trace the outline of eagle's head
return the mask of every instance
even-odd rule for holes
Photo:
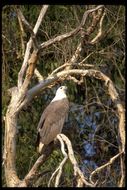
[[[67,98],[66,91],[67,91],[67,87],[65,86],[61,86],[57,89],[56,94],[53,100],[52,101],[52,102],[63,99],[63,98]]]
[[[66,93],[67,91],[67,87],[66,86],[62,86],[58,88],[56,92],[57,94],[57,92],[62,93]]]

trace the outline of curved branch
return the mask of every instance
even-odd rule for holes
[[[78,165],[78,164],[74,156],[74,154],[72,146],[70,140],[63,134],[59,134],[65,143],[66,143],[68,151],[68,155],[70,160],[73,165],[74,171],[74,176],[76,176],[77,180],[79,176],[81,180],[85,185],[92,187],[96,186],[94,185],[96,184],[92,183],[87,182],[87,181],[84,176]]]
[[[40,50],[45,48],[53,44],[54,43],[59,42],[68,38],[76,34],[81,30],[82,30],[82,28],[85,24],[87,18],[89,14],[99,9],[105,7],[102,5],[97,6],[96,8],[86,11],[83,16],[80,24],[77,28],[72,31],[62,35],[60,35],[55,38],[54,38],[42,43],[40,46]]]
[[[101,39],[102,33],[102,26],[104,18],[106,13],[104,12],[100,20],[98,33],[97,34],[94,38],[95,39],[92,39],[90,43],[93,44],[97,43],[99,39],[100,37]]]
[[[93,183],[92,179],[95,174],[99,172],[106,167],[112,164],[123,152],[121,152],[119,153],[113,157],[105,164],[99,167],[93,171],[90,175],[90,182]]]
[[[60,135],[58,134],[56,138],[60,141],[61,146],[61,150],[64,156],[64,158],[57,169],[54,171],[49,181],[48,186],[49,188],[50,186],[51,181],[58,171],[57,177],[56,175],[55,187],[58,187],[60,178],[62,173],[63,166],[68,158],[68,156],[66,152],[65,151],[64,143]]]

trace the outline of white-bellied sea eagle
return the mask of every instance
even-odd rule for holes
[[[57,135],[57,134],[61,133],[66,117],[67,119],[69,108],[69,102],[66,94],[67,88],[66,86],[60,86],[57,91],[55,96],[48,106],[47,106],[43,112],[38,125],[37,130],[37,142],[38,152],[41,153],[44,146],[45,145],[47,145],[54,140]]]

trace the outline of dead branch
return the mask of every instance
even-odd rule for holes
[[[34,49],[37,50],[39,48],[38,43],[36,39],[36,37],[33,31],[32,27],[25,18],[23,14],[20,9],[17,8],[17,12],[18,16],[20,19],[20,21],[21,19],[23,23],[26,27],[29,32],[30,32],[32,40],[33,40]]]
[[[36,65],[38,58],[39,54],[38,56],[38,51],[33,51],[33,53],[31,55],[30,59],[28,61],[29,65],[27,71],[26,72],[26,76],[22,85],[19,91],[20,92],[21,92],[20,96],[22,96],[24,94],[25,95],[27,91],[28,87],[28,86],[30,83],[36,67]]]
[[[73,66],[79,66],[90,67],[94,67],[94,65],[90,64],[82,64],[94,53],[96,52],[93,52],[91,53],[80,62],[78,63],[77,64],[73,58],[72,56],[72,60],[69,61],[71,62],[67,62],[55,69],[50,75],[50,77],[54,75],[56,73],[62,69],[66,68],[64,67]]]
[[[103,5],[100,5],[95,8],[87,11],[84,13],[84,14],[80,24],[77,28],[72,31],[62,35],[58,36],[55,38],[54,38],[42,43],[40,46],[40,50],[41,49],[48,47],[53,44],[57,42],[59,42],[68,38],[72,36],[77,34],[81,29],[82,31],[82,28],[85,24],[87,18],[89,14],[95,11],[104,7]]]
[[[50,187],[51,181],[58,171],[58,173],[56,177],[55,183],[55,187],[58,187],[60,179],[62,172],[63,167],[65,163],[68,158],[68,156],[66,152],[65,151],[64,143],[61,137],[59,136],[61,135],[57,135],[56,140],[57,138],[60,142],[61,146],[61,150],[64,156],[64,158],[57,169],[54,171],[49,181],[48,186],[49,187]]]
[[[87,182],[87,181],[79,167],[77,162],[74,156],[74,154],[72,146],[70,140],[63,134],[58,134],[60,135],[62,139],[65,143],[67,146],[68,152],[68,156],[70,160],[73,165],[74,171],[74,175],[76,178],[78,183],[78,178],[80,178],[82,182],[86,185],[91,187],[95,186],[95,184]]]
[[[76,63],[79,57],[82,50],[82,43],[78,43],[80,44],[78,45],[76,50],[74,54],[70,60],[69,63],[71,64],[65,69],[69,69],[67,70],[71,69],[71,66],[75,63]]]
[[[75,82],[73,83],[78,83],[76,84],[81,85],[81,83],[85,82],[84,81],[82,76],[80,79],[81,80],[77,80],[75,77],[71,76],[68,76],[67,80],[71,80]]]
[[[5,123],[5,127],[4,148],[4,152],[3,156],[4,162],[5,174],[7,185],[7,186],[11,187],[18,186],[18,185],[23,182],[18,178],[16,170],[16,165],[15,167],[16,161],[16,146],[17,126],[17,117],[19,113],[20,109],[19,108],[21,103],[24,99],[26,94],[27,89],[34,71],[37,59],[37,52],[35,50],[31,56],[30,63],[28,68],[26,77],[24,82],[22,86],[23,76],[23,75],[26,69],[27,63],[32,45],[32,39],[30,39],[27,45],[26,51],[23,64],[18,76],[18,89],[16,86],[11,92],[12,97],[11,98],[10,104],[8,107],[6,114]],[[36,34],[40,25],[45,12],[46,12],[47,7],[43,6],[42,10],[41,10],[39,18],[36,24],[34,28],[34,33]]]
[[[22,51],[22,56],[24,56],[25,50],[25,46],[23,38],[25,34],[23,27],[23,26],[20,16],[19,17],[18,12],[17,15],[18,19],[21,32],[20,37],[21,35],[21,39]],[[17,9],[15,10],[17,11]]]
[[[91,33],[93,33],[96,28],[97,25],[102,16],[103,12],[103,8],[105,7],[100,7],[102,8],[97,9],[98,13],[96,15],[94,10],[94,12],[92,12],[93,16],[93,19],[90,27],[88,27],[88,28],[85,33],[82,27],[81,32],[81,41],[77,47],[77,48],[74,54],[70,60],[71,61],[67,61],[71,64],[65,68],[68,70],[71,69],[74,64],[76,63],[84,48],[88,45],[89,41],[88,39]],[[87,59],[91,54],[85,58],[85,62]]]
[[[22,182],[23,184],[25,180],[26,185],[29,186],[33,183],[32,182],[36,179],[36,175],[38,177],[37,173],[38,175],[38,170],[41,165],[46,161],[52,152],[54,148],[54,144],[50,144],[50,146],[48,146],[46,150],[37,160],[31,169],[25,177]]]
[[[93,44],[97,43],[99,39],[100,37],[101,39],[102,33],[102,26],[105,15],[105,12],[104,12],[100,20],[98,34],[94,37],[96,38],[92,39],[90,43]]]
[[[99,21],[100,21],[101,17],[103,17],[102,14],[103,16],[103,11],[104,11],[103,7],[100,7],[102,8],[97,10],[97,14],[96,15],[94,11],[93,14],[93,18],[91,26],[88,28],[86,33],[89,37],[90,35],[90,34],[94,32]]]
[[[25,53],[24,60],[22,66],[18,75],[18,88],[20,89],[21,86],[23,82],[23,76],[25,72],[27,67],[27,63],[29,58],[30,52],[32,45],[33,42],[31,37],[29,41],[28,41]],[[34,28],[33,30],[35,37],[41,24],[46,12],[48,8],[48,5],[43,5],[42,9],[41,10],[38,18]]]
[[[119,130],[121,142],[121,145],[118,146],[121,148],[119,149],[124,151],[125,149],[125,125],[124,120],[125,122],[124,110],[120,102],[118,94],[116,91],[112,82],[108,77],[99,71],[94,70],[90,69],[88,70],[84,70],[72,69],[74,70],[69,70],[60,72],[56,74],[56,75],[52,77],[47,79],[36,86],[30,90],[28,91],[27,95],[24,100],[22,104],[19,105],[22,106],[29,102],[34,96],[39,94],[40,93],[42,89],[47,88],[45,87],[51,84],[59,79],[59,81],[61,77],[66,76],[66,77],[70,75],[82,75],[83,77],[86,76],[91,76],[103,81],[104,81],[106,86],[107,86],[109,94],[111,97],[114,103],[115,103],[118,110],[119,116]],[[79,170],[76,169],[76,170],[82,179],[82,176]],[[76,164],[75,161],[74,164]]]
[[[29,41],[27,45],[28,45],[28,50],[26,47],[26,51],[23,64],[21,69],[19,73],[18,82],[18,86],[20,86],[20,88],[23,80],[23,75],[26,69],[28,59],[30,51],[32,45],[32,41],[33,39],[34,44],[36,48],[35,47],[36,52],[37,50],[41,51],[40,50],[49,46],[56,42],[60,42],[60,41],[68,38],[76,34],[81,30],[85,23],[88,15],[93,12],[103,7],[103,5],[101,5],[93,9],[86,11],[83,16],[81,23],[78,27],[71,32],[55,37],[57,38],[51,39],[45,42],[40,45],[40,49],[38,46],[36,39],[36,34],[30,25],[26,20],[21,11],[17,11],[19,12],[19,16],[20,16],[24,24],[25,24],[32,35],[32,39],[31,38]],[[71,62],[73,61],[73,63],[79,54],[80,50],[81,43],[80,45],[79,43],[79,45],[76,52],[75,51],[75,55],[72,57]],[[46,11],[48,7],[49,6],[45,6],[42,12],[43,16]],[[41,16],[41,13],[40,14]],[[36,28],[36,25],[35,26]]]
[[[95,174],[99,172],[106,167],[110,165],[122,154],[124,153],[122,152],[119,153],[110,159],[109,162],[108,162],[105,164],[99,167],[93,171],[90,175],[90,182],[93,183],[93,180],[92,179]]]
[[[45,79],[43,77],[37,69],[35,69],[34,72],[34,74],[37,78],[39,82],[41,82]]]

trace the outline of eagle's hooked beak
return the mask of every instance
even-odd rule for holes
[[[66,86],[62,86],[62,88],[66,94],[67,91],[67,87]]]
[[[65,85],[64,88],[65,92],[67,89],[67,87]]]

